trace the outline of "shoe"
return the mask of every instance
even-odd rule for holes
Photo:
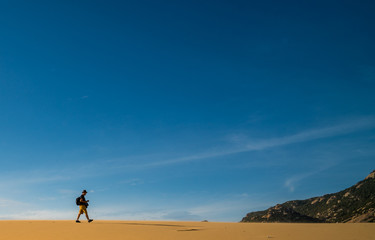
[[[76,223],[82,223],[78,220],[76,220]]]
[[[93,221],[93,219],[89,219],[88,222],[89,223]]]

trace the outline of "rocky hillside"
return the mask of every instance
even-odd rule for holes
[[[299,200],[289,201],[275,206],[263,211],[253,212],[249,213],[243,218],[241,222],[324,222],[328,223],[339,222],[375,222],[375,171],[374,171],[363,180],[351,187],[339,192],[318,197],[311,198],[306,200]]]

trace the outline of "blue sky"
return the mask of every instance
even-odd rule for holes
[[[239,221],[249,211],[261,210],[288,200],[307,198],[341,190],[354,184],[375,169],[375,33],[373,29],[375,4],[371,1],[78,1],[0,1],[0,219],[75,219],[76,213],[75,198],[86,188],[91,202],[89,212],[94,219]]]

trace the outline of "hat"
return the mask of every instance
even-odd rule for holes
[[[83,190],[82,193],[87,193],[87,191],[85,190]]]

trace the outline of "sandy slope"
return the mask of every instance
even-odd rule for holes
[[[375,240],[375,224],[295,224],[229,223],[180,222],[127,221],[95,221],[89,224],[85,221],[78,225],[73,221],[0,221],[0,239],[5,239],[9,240],[16,239],[41,240],[80,239],[101,240],[108,239],[112,240],[123,239],[129,240],[142,239],[169,239],[173,240],[182,239],[203,239],[207,240],[236,239],[260,239],[295,240],[307,240],[311,239],[318,240],[352,240],[356,239],[361,240]]]

